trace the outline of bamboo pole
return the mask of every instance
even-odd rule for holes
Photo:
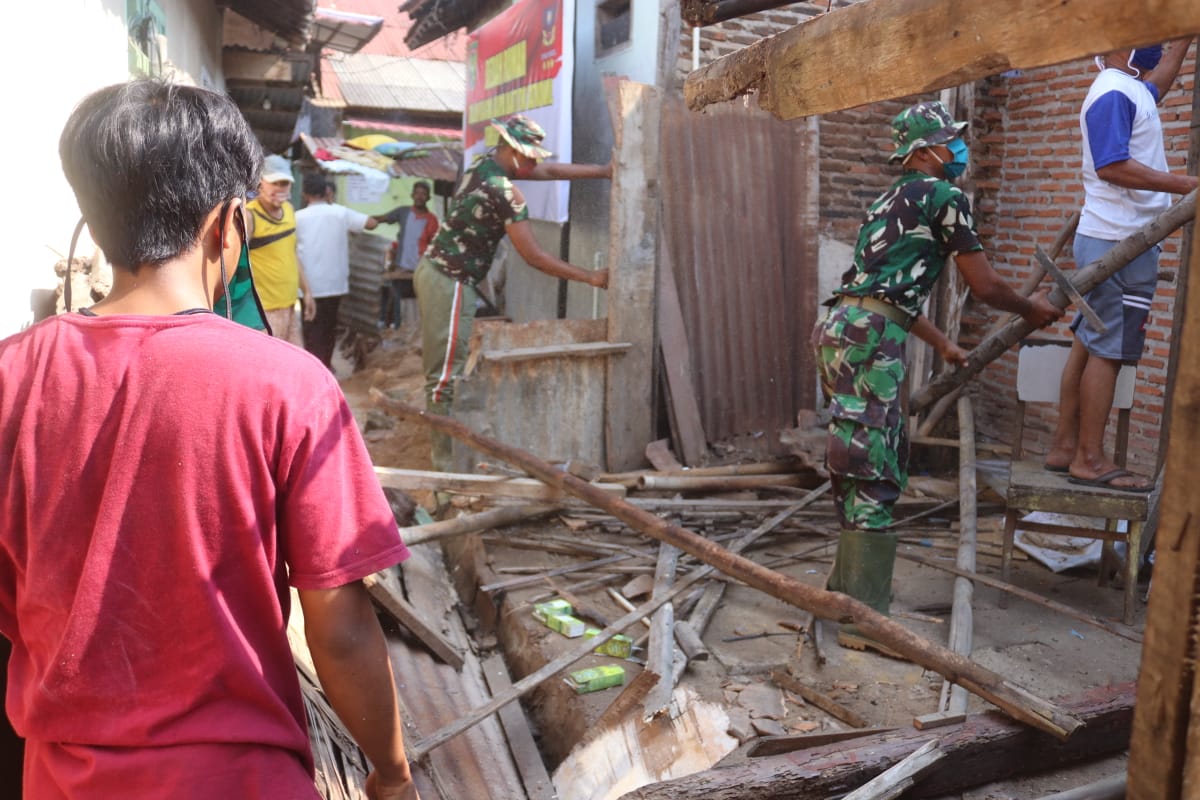
[[[528,453],[479,434],[451,418],[430,414],[408,404],[392,399],[374,389],[370,392],[374,402],[390,413],[425,424],[518,467],[558,490],[570,493],[605,510],[646,535],[675,546],[736,579],[795,606],[843,623],[853,623],[863,632],[920,665],[933,670],[991,702],[1016,719],[1066,740],[1082,723],[1048,700],[1038,697],[976,663],[924,639],[851,597],[814,588],[745,559],[698,535],[630,505]]]
[[[1116,245],[1097,261],[1076,270],[1073,279],[1075,287],[1082,293],[1089,291],[1116,273],[1143,252],[1164,239],[1195,217],[1197,191],[1193,191],[1158,217]],[[912,394],[909,408],[914,411],[924,408],[968,381],[1022,338],[1035,329],[1022,318],[1018,317],[1009,321],[997,331],[984,338],[969,355],[967,366],[940,375]],[[1069,302],[1063,290],[1056,286],[1049,294],[1049,301],[1060,308],[1066,308]]]

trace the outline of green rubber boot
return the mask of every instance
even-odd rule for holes
[[[897,538],[889,533],[857,529],[843,529],[839,537],[837,553],[828,584],[830,590],[846,594],[884,615],[889,615]],[[838,645],[857,650],[872,649],[894,658],[903,658],[898,653],[859,632],[854,625],[841,625],[838,636]]]
[[[452,460],[452,438],[447,434],[430,429],[431,443],[431,463],[434,470],[444,472],[451,471]],[[429,413],[444,416],[448,416],[450,412],[450,402],[427,402],[426,409]]]

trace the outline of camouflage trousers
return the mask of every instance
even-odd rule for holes
[[[898,324],[879,314],[853,306],[834,306],[814,330],[813,341],[822,387],[831,412],[826,458],[837,510],[843,527],[880,530],[891,524],[894,505],[907,482],[908,444],[900,395],[905,375],[905,341],[908,333]]]

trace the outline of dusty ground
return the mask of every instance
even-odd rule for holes
[[[910,726],[915,716],[936,712],[942,679],[916,666],[867,653],[844,650],[835,644],[836,625],[824,625],[825,666],[818,667],[811,646],[799,647],[798,637],[777,623],[800,619],[800,611],[746,587],[732,586],[704,638],[716,658],[691,668],[684,682],[706,698],[729,703],[742,734],[842,730],[847,726],[786,692],[781,713],[750,720],[747,708],[765,702],[756,689],[772,669],[787,668],[879,726]],[[998,607],[999,591],[980,586],[975,590],[974,658],[1041,697],[1075,694],[1087,688],[1131,680],[1136,676],[1141,649],[1137,645],[1015,598],[1006,610]],[[364,368],[352,373],[348,361],[337,364],[345,393],[361,425],[376,465],[428,470],[428,436],[419,426],[397,422],[370,409],[366,394],[371,387],[401,393],[419,405],[422,379],[415,331],[384,332],[379,346],[366,356]],[[893,610],[903,624],[931,639],[945,643],[954,576],[902,560],[897,564]],[[1120,619],[1123,597],[1119,589],[1097,587],[1093,568],[1057,576],[1028,559],[1015,564],[1015,583],[1101,617]],[[1044,775],[982,787],[960,795],[966,800],[1009,800],[1038,797],[1114,775],[1124,769],[1123,755]],[[579,556],[491,546],[488,557],[492,568],[557,566],[579,560]],[[998,574],[998,518],[981,518],[981,544],[978,568],[985,573]],[[831,548],[779,569],[802,581],[819,585],[828,567]],[[515,635],[520,642],[535,641],[541,658],[553,657],[557,635],[523,622]],[[774,539],[761,552],[776,555],[803,549],[820,540],[799,531]],[[930,539],[943,549],[904,544],[901,549],[953,563],[952,537]],[[566,713],[558,702],[528,704],[542,730],[554,729],[554,716]],[[602,693],[585,697],[576,710],[583,721],[595,718],[610,700]],[[587,596],[614,618],[623,612],[600,590]],[[614,534],[579,533],[553,522],[567,536],[614,538]],[[643,539],[615,534],[615,540],[645,547]],[[730,642],[722,640],[764,632],[778,635]],[[543,590],[545,586],[512,596],[515,604]],[[1144,607],[1139,607],[1136,628],[1144,624]],[[563,746],[546,748],[557,760]],[[972,697],[970,711],[986,705]],[[430,507],[429,496],[416,499]]]

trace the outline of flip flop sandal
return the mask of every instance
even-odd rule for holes
[[[1060,466],[1047,464],[1043,464],[1043,469],[1048,472],[1055,473],[1069,473],[1069,466]]]
[[[862,651],[873,650],[887,657],[904,661],[910,660],[904,656],[883,644],[856,631],[840,630],[837,637],[837,642],[840,647]]]
[[[1113,485],[1112,481],[1124,477],[1137,477],[1126,469],[1117,468],[1092,479],[1070,476],[1067,481],[1074,484],[1109,489],[1115,491],[1145,494],[1152,490],[1153,485],[1141,486],[1125,486]]]

